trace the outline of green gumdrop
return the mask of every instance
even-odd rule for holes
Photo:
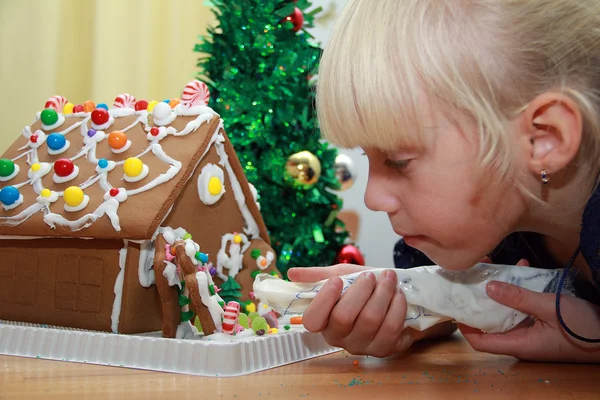
[[[247,315],[243,313],[240,313],[239,316],[238,320],[238,324],[247,329],[249,328],[249,319]]]
[[[252,322],[252,328],[255,333],[261,330],[266,333],[269,329],[269,326],[264,317],[256,317]]]
[[[252,312],[248,314],[248,319],[250,322],[250,326],[252,326],[252,323],[255,318],[260,317],[260,315],[256,312]]]
[[[197,315],[194,321],[194,325],[198,330],[199,332],[203,332],[200,322],[199,317],[198,319]]]

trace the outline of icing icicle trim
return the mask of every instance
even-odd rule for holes
[[[112,311],[111,316],[111,329],[113,333],[117,334],[120,316],[122,301],[123,288],[124,282],[124,275],[127,257],[128,241],[124,240],[124,247],[120,250],[119,255],[119,266],[120,270],[118,275],[115,281],[114,288],[115,299],[114,299]]]

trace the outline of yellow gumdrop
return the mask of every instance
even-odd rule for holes
[[[156,105],[157,103],[158,105],[158,101],[152,101],[148,104],[147,111],[150,113],[152,113],[153,110]]]
[[[247,313],[251,313],[256,312],[256,305],[254,303],[250,303],[245,306],[246,312]]]
[[[277,334],[279,332],[278,328],[273,328],[269,329],[269,334]]]
[[[65,203],[69,206],[74,207],[79,206],[84,200],[84,193],[79,187],[75,186],[71,186],[65,190],[63,195]]]
[[[234,243],[239,244],[240,244],[242,240],[241,236],[236,234],[233,239]]]
[[[41,192],[41,196],[45,198],[47,198],[51,196],[51,191],[48,189],[43,189]]]
[[[123,166],[124,172],[127,176],[132,177],[136,177],[140,175],[142,173],[143,169],[143,164],[141,160],[139,158],[131,157],[126,160]]]
[[[41,165],[37,163],[35,163],[31,165],[31,169],[33,172],[37,172],[38,171],[41,169]]]
[[[63,114],[71,114],[73,113],[74,105],[73,103],[66,103],[63,108]]]
[[[218,177],[211,177],[208,184],[208,190],[211,195],[215,196],[220,194],[222,190],[223,185],[221,181]]]

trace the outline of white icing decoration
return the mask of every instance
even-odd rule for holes
[[[52,169],[52,165],[49,163],[43,162],[41,163],[36,163],[40,165],[40,169],[37,171],[33,171],[31,168],[28,172],[28,177],[32,182],[33,183],[37,180],[41,179],[49,173],[50,173]]]
[[[70,141],[66,140],[65,144],[61,149],[55,150],[48,148],[48,154],[51,155],[58,155],[63,153],[67,151],[70,147]]]
[[[177,286],[180,290],[181,288],[181,281],[179,275],[177,274],[177,270],[176,266],[172,263],[168,261],[164,261],[166,265],[166,266],[163,272],[163,276],[167,279],[169,287],[170,286]]]
[[[218,295],[211,296],[209,292],[208,285],[209,285],[207,276],[208,272],[201,271],[196,273],[196,277],[198,284],[199,291],[201,298],[202,303],[207,307],[215,325],[217,331],[222,331],[222,317],[224,314],[223,308],[219,304],[217,298],[219,298]]]
[[[17,226],[29,219],[29,218],[42,210],[47,206],[38,202],[37,202],[32,205],[18,214],[14,216],[10,217],[0,217],[0,224],[6,226],[12,227]],[[17,237],[10,237],[11,239],[15,239]]]
[[[166,163],[171,164],[167,172],[161,174],[145,185],[137,189],[129,190],[128,193],[130,195],[135,195],[151,189],[163,183],[167,182],[175,176],[181,170],[182,166],[181,162],[177,161],[166,155],[162,148],[159,144],[152,144],[150,147],[154,155],[162,161]]]
[[[190,239],[187,239],[184,241],[185,245],[185,252],[186,254],[191,260],[194,265],[198,265],[198,262],[195,257],[196,253],[200,251],[200,247],[197,243]]]
[[[121,149],[117,149],[110,147],[111,151],[115,154],[119,154],[123,153],[129,149],[133,143],[129,140],[128,139],[126,143]]]
[[[185,229],[181,228],[173,229],[169,227],[160,227],[159,230],[159,234],[162,234],[164,239],[170,245],[174,245],[175,241],[181,238],[187,233]]]
[[[6,177],[0,177],[0,182],[3,182],[8,181],[14,178],[18,175],[20,171],[20,167],[16,164],[14,164],[14,170],[12,174]]]
[[[73,221],[68,220],[59,214],[49,213],[44,216],[44,220],[51,228],[55,228],[56,224],[68,227],[74,232],[88,227],[97,220],[106,214],[110,218],[113,228],[118,232],[120,232],[119,218],[117,212],[119,203],[115,198],[110,198],[100,205],[93,213],[87,214],[77,220]]]
[[[153,110],[153,121],[155,125],[159,126],[163,126],[171,124],[177,117],[177,114],[171,109],[170,105],[164,102],[159,102],[161,103],[156,104]]]
[[[61,177],[59,176],[55,173],[53,176],[53,181],[58,184],[69,182],[77,177],[79,173],[79,167],[76,165],[74,165],[74,169],[73,169],[72,173],[65,177]]]
[[[224,173],[222,169],[212,163],[208,163],[203,167],[201,172],[198,177],[197,187],[200,199],[204,204],[208,205],[212,205],[219,201],[225,192],[225,182]],[[212,195],[208,190],[210,180],[214,177],[219,179],[222,187],[220,193],[216,195]]]
[[[263,316],[268,313],[273,311],[273,309],[267,304],[261,301],[259,301],[259,303],[257,307],[257,313],[261,316]]]
[[[107,136],[105,132],[101,131],[96,131],[95,135],[91,137],[87,136],[87,132],[85,133],[83,138],[83,142],[86,146],[98,143],[104,140]]]
[[[18,150],[22,150],[26,148],[36,149],[40,147],[41,145],[45,143],[47,136],[43,131],[39,130],[32,134],[30,130],[28,130],[29,135],[26,135],[26,131],[24,130],[24,134],[28,141],[28,143],[20,148]],[[30,140],[31,136],[34,136],[35,134],[38,138],[35,143]]]
[[[261,270],[265,270],[270,266],[274,259],[274,253],[270,251],[268,251],[266,255],[266,257],[261,255],[257,258],[256,263],[257,267]],[[263,267],[262,262],[265,261],[265,265]]]
[[[147,137],[146,135],[147,140],[152,141],[159,141],[163,139],[169,135],[170,134],[172,135],[177,132],[175,128],[170,127],[166,128],[161,126],[162,127],[156,127],[159,131],[159,135],[155,136],[150,133],[150,127],[148,130]]]
[[[91,123],[92,129],[93,129],[97,131],[103,131],[110,127],[115,121],[113,117],[109,114],[109,120],[105,123],[100,125],[96,125],[92,120],[92,125]]]
[[[175,111],[177,115],[184,116],[192,116],[202,114],[210,114],[213,116],[220,116],[213,110],[207,106],[200,106],[188,107],[180,103],[175,107]]]
[[[258,201],[258,194],[257,190],[253,184],[249,182],[249,184],[248,182],[252,195],[253,195],[253,199],[259,211],[260,209],[261,211],[261,206],[259,202]]]
[[[117,163],[114,161],[108,161],[108,164],[106,168],[101,168],[98,164],[95,169],[98,174],[100,174],[107,173],[111,171],[116,167]]]
[[[185,321],[178,325],[176,333],[176,339],[193,339],[196,334],[197,336],[197,331],[194,326],[191,325],[189,321]]]
[[[135,114],[135,109],[126,107],[120,108],[114,108],[114,107],[109,110],[109,114],[113,117],[116,118],[130,116]]]
[[[114,288],[115,299],[114,299],[111,317],[111,328],[113,333],[118,333],[118,328],[120,316],[121,308],[125,265],[126,267],[127,253],[128,243],[125,239],[124,243],[124,247],[120,250],[119,255],[119,266],[120,270],[118,275],[115,281]]]
[[[149,167],[145,164],[143,164],[142,171],[138,176],[132,177],[128,176],[127,174],[123,174],[123,178],[126,182],[135,183],[133,182],[138,182],[142,180],[148,176],[149,172]]]
[[[69,205],[65,203],[64,206],[64,210],[68,212],[77,212],[83,210],[89,203],[90,199],[88,195],[84,195],[84,199],[83,200],[79,205],[75,206],[69,206]]]
[[[152,241],[142,241],[140,244],[140,252],[138,268],[138,272],[140,283],[142,286],[147,288],[156,283],[155,277],[155,273],[153,268],[154,262],[155,249]]]
[[[237,234],[241,239],[241,243],[234,243],[234,234],[229,233],[222,236],[221,247],[217,255],[217,265],[216,267],[217,273],[222,280],[226,280],[230,277],[235,277],[242,268],[242,263],[243,253],[247,250],[250,245],[248,239],[244,234],[238,233]],[[228,275],[224,275],[223,268],[229,269]],[[229,243],[229,248],[227,252],[227,246]]]
[[[59,127],[65,122],[65,118],[62,114],[58,114],[58,117],[57,122],[51,125],[46,125],[42,123],[42,129],[47,130],[45,131],[53,130]]]
[[[6,210],[8,211],[16,208],[21,205],[24,201],[24,198],[22,194],[20,194],[18,199],[12,204],[11,205],[7,205],[3,204],[2,207]]]
[[[37,196],[36,201],[48,206],[52,203],[56,202],[58,200],[59,196],[57,192],[53,191],[51,191],[49,197]]]

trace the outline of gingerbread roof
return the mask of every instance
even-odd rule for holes
[[[142,240],[151,239],[172,208],[182,190],[204,157],[213,146],[220,146],[221,162],[235,164],[229,171],[237,176],[240,185],[236,199],[244,204],[242,213],[252,229],[268,242],[267,232],[236,155],[222,127],[220,117],[203,103],[207,100],[202,96],[191,99],[189,93],[183,92],[188,98],[187,104],[178,102],[151,104],[151,112],[129,95],[120,95],[111,110],[88,105],[87,111],[71,112],[72,106],[59,96],[50,99],[31,125],[24,128],[22,136],[5,152],[0,163],[0,236],[33,237],[67,237]]]

